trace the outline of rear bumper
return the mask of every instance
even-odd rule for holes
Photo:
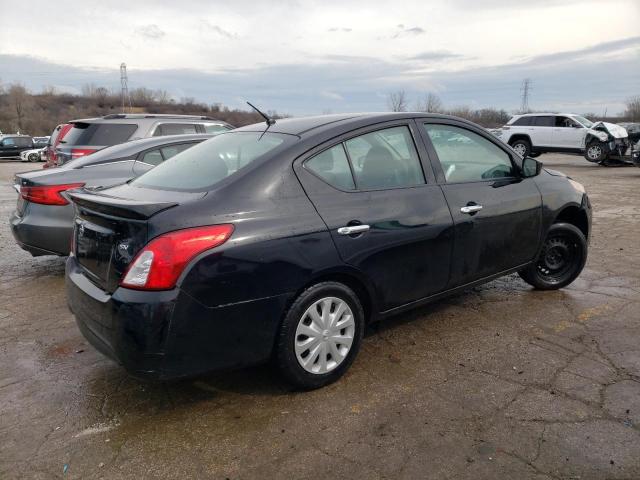
[[[220,370],[241,367],[264,362],[270,358],[280,320],[290,296],[283,295],[211,308],[205,306],[180,289],[154,292],[119,288],[109,295],[89,281],[84,275],[75,258],[71,255],[66,264],[66,284],[68,304],[83,335],[99,351],[119,363],[131,374],[137,377],[154,380],[166,380]]]
[[[31,204],[26,207],[24,214],[20,216],[17,211],[13,211],[10,217],[10,225],[13,236],[19,246],[34,256],[49,255],[55,255],[64,256],[68,255],[70,247],[70,240],[73,229],[73,209],[72,205],[62,206],[44,206]]]

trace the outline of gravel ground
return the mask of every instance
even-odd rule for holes
[[[66,306],[63,285],[64,258],[32,258],[14,244],[6,221],[17,196],[11,187],[13,173],[41,166],[15,163],[0,163],[0,478],[187,478],[216,479],[317,478],[550,479],[640,479],[640,213],[640,168],[600,168],[577,156],[543,155],[540,160],[585,184],[595,209],[589,261],[581,277],[568,288],[555,292],[536,292],[513,275],[372,327],[350,372],[339,383],[311,393],[292,393],[268,367],[213,375],[179,383],[148,385],[129,378],[119,367],[96,352],[79,333]]]

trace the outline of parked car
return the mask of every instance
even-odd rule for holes
[[[50,136],[42,136],[40,137],[33,137],[34,148],[44,148],[47,146],[50,139]]]
[[[627,132],[623,127],[605,122],[592,122],[584,117],[574,114],[535,113],[534,114],[515,115],[506,125],[496,132],[500,138],[522,156],[537,156],[543,153],[552,152],[577,153],[584,155],[588,161],[603,164],[611,157],[619,158],[629,154],[628,150],[630,146]]]
[[[57,159],[57,166],[61,165],[72,159],[93,153],[105,147],[141,138],[181,134],[218,133],[232,129],[232,126],[219,120],[204,116],[176,115],[144,114],[113,114],[102,117],[70,121],[71,127],[56,149]]]
[[[25,150],[20,153],[20,160],[23,162],[38,162],[42,161],[42,154],[45,148],[34,148],[36,149]]]
[[[67,132],[71,129],[72,125],[70,124],[61,124],[56,126],[49,139],[46,149],[43,154],[45,162],[43,166],[45,169],[57,166],[57,158],[56,149],[59,144],[64,138]]]
[[[361,344],[365,324],[514,272],[538,289],[558,289],[574,281],[585,264],[592,212],[583,186],[558,172],[547,170],[533,158],[523,158],[487,131],[465,120],[436,114],[389,113],[337,115],[279,120],[271,125],[257,124],[224,133],[186,151],[126,184],[97,192],[78,190],[69,193],[76,206],[75,230],[66,270],[68,303],[84,336],[99,350],[123,364],[134,375],[162,380],[264,362],[273,357],[286,379],[301,389],[316,388],[337,380],[351,366]]]
[[[15,176],[15,187],[19,194],[16,210],[12,214],[10,220],[11,229],[17,244],[34,256],[47,255],[68,255],[74,215],[73,207],[68,201],[64,191],[81,186],[95,190],[122,183],[145,172],[181,151],[185,150],[211,137],[207,134],[196,134],[146,138],[106,148],[92,155],[69,162],[63,166],[55,169],[25,172]]]
[[[19,158],[23,151],[34,149],[32,137],[27,135],[13,134],[6,134],[4,135],[0,135],[0,158]]]

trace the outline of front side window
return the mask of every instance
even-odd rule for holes
[[[355,185],[343,144],[339,144],[317,155],[306,162],[305,166],[328,183],[337,188],[345,190],[351,190],[355,189]]]
[[[287,136],[273,133],[249,132],[232,132],[219,135],[185,150],[134,180],[130,184],[136,186],[170,190],[197,191],[207,190],[242,168],[258,160],[269,152],[276,149],[285,143]]]
[[[345,146],[352,164],[356,182],[356,187],[361,190],[406,187],[419,185],[425,182],[419,159],[409,128],[405,126],[399,126],[368,133],[346,141]]]
[[[576,120],[585,127],[587,128],[591,128],[594,124],[593,122],[586,118],[581,116],[574,116],[575,121]]]
[[[575,121],[568,117],[560,116],[556,116],[555,119],[555,127],[558,128],[572,128],[579,127],[579,126]]]
[[[496,145],[483,137],[469,130],[449,125],[423,124],[435,149],[447,182],[449,183],[482,181],[516,176],[516,171],[508,154]]]

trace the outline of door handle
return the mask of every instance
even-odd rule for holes
[[[469,214],[473,214],[481,210],[482,210],[483,206],[481,205],[466,205],[468,206],[461,207],[460,210],[462,213]]]
[[[338,228],[337,233],[343,235],[351,235],[365,232],[369,230],[371,226],[367,225],[355,225],[351,226],[347,226]]]

